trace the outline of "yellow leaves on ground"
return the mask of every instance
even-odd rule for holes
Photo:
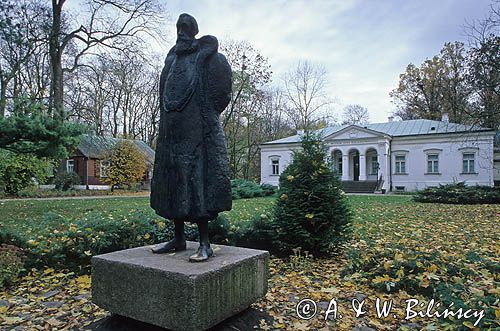
[[[81,276],[80,276],[75,279],[76,283],[80,289],[90,289],[91,285],[91,279],[89,275],[83,275]]]
[[[90,302],[90,293],[91,277],[87,275],[79,275],[63,270],[56,271],[50,267],[41,271],[33,270],[13,286],[0,295],[0,300],[8,302],[8,306],[0,306],[0,330],[7,330],[15,329],[24,330],[81,330],[91,323],[108,315],[108,313]]]

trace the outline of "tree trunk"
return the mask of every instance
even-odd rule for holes
[[[7,84],[8,83],[2,80],[0,83],[0,118],[2,118],[5,116],[6,102]]]
[[[62,7],[65,1],[66,0],[52,0],[52,13],[53,19],[49,43],[49,51],[51,67],[51,87],[49,107],[49,111],[52,112],[53,116],[61,121],[61,122],[65,120],[63,101],[63,80],[62,57],[62,49],[59,38],[61,33],[61,19]]]

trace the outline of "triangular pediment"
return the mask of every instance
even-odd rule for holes
[[[369,129],[356,125],[351,125],[338,131],[333,133],[325,138],[326,141],[331,140],[359,139],[388,137],[383,133]]]

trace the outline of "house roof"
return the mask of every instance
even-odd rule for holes
[[[322,137],[327,137],[350,126],[360,128],[364,128],[382,133],[394,137],[403,136],[424,135],[428,135],[448,133],[459,133],[475,131],[491,131],[491,129],[475,126],[431,120],[422,119],[398,121],[380,123],[375,123],[364,125],[339,125],[327,127],[323,129],[317,130],[314,132]],[[292,136],[264,143],[262,145],[271,144],[278,144],[295,143],[300,142],[300,135],[297,134]]]
[[[80,142],[77,148],[83,155],[90,158],[94,158],[101,159],[105,157],[109,152],[118,142],[127,140],[133,142],[136,146],[146,157],[147,163],[154,164],[155,151],[144,142],[140,140],[136,140],[119,138],[107,137],[91,135],[82,135]]]

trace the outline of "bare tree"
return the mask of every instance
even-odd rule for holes
[[[124,38],[138,39],[146,34],[152,34],[158,26],[163,10],[157,1],[153,0],[130,1],[124,0],[86,0],[87,15],[78,15],[86,18],[84,22],[79,22],[79,26],[68,32],[68,20],[64,21],[63,8],[66,0],[52,0],[52,18],[49,42],[49,49],[51,69],[51,88],[49,109],[54,110],[54,115],[63,121],[66,116],[63,106],[64,98],[64,74],[73,71],[81,65],[81,58],[94,49],[104,48],[122,50],[124,45],[122,43]],[[64,66],[64,57],[68,66]]]
[[[23,0],[19,1],[5,1],[0,4],[0,117],[4,117],[6,109],[9,85],[11,91],[10,96],[13,100],[23,93],[23,78],[27,78],[25,74],[27,65],[40,50],[43,46],[47,38],[47,30],[44,23],[49,15],[47,7],[36,1],[30,1]],[[31,84],[29,92],[33,92],[35,88]]]
[[[271,79],[272,74],[267,59],[247,41],[241,41],[227,40],[222,43],[221,50],[226,56],[228,61],[232,68],[233,72],[233,80],[231,101],[225,112],[222,115],[222,122],[223,128],[226,128],[231,121],[237,116],[238,109],[241,105],[242,99],[248,100],[251,99],[258,89],[268,83]]]
[[[486,17],[482,19],[474,20],[466,23],[463,27],[464,32],[468,38],[469,46],[477,48],[480,48],[482,43],[488,39],[493,36],[498,36],[500,32],[500,0],[493,0],[490,5],[490,9]]]
[[[355,104],[351,104],[344,107],[343,114],[343,119],[342,124],[355,125],[363,125],[369,123],[369,116],[368,109],[360,105]]]
[[[137,139],[141,139],[152,145],[155,139],[157,131],[159,105],[158,94],[159,74],[161,69],[151,63],[156,61],[139,57],[135,54],[116,50],[108,53],[104,56],[93,57],[91,61],[86,61],[83,67],[67,76],[66,83],[67,91],[65,101],[67,109],[71,109],[70,116],[80,122],[88,124],[93,130],[95,134]]]
[[[234,178],[241,177],[248,178],[249,174],[248,166],[249,162],[248,160],[252,158],[259,143],[258,138],[257,128],[259,112],[262,104],[262,94],[261,89],[270,81],[272,73],[266,58],[248,42],[228,40],[222,43],[221,50],[226,56],[233,70],[233,84],[230,104],[222,114],[221,119],[225,133],[227,142],[228,153],[231,169],[231,176]]]
[[[263,128],[262,129],[263,140],[267,141],[279,139],[287,136],[293,133],[293,129],[289,120],[286,115],[286,99],[281,89],[275,87],[263,90],[263,104],[260,113]]]
[[[321,111],[325,109],[334,102],[329,98],[326,92],[327,85],[326,77],[327,73],[325,68],[321,66],[313,64],[307,61],[300,61],[297,65],[285,74],[284,79],[284,93],[290,105],[288,115],[294,123],[296,129],[310,130],[318,119]]]
[[[496,0],[491,3],[488,15],[484,18],[467,23],[464,29],[469,41],[470,48],[468,54],[468,79],[473,91],[471,98],[472,108],[469,114],[476,124],[496,129],[500,129],[500,23],[500,0]]]

